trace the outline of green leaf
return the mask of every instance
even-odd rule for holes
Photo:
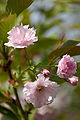
[[[66,54],[68,54],[72,56],[80,55],[80,46],[75,46],[68,51],[67,52]]]
[[[62,56],[62,55],[64,55],[64,54],[70,54],[70,55],[79,55],[77,48],[80,48],[75,46],[76,44],[78,44],[80,41],[73,41],[73,40],[69,40],[62,45],[61,48],[57,49],[51,52],[49,56],[49,62],[51,62],[58,57]],[[76,47],[76,51],[75,51],[77,53],[73,54],[74,50],[71,48]],[[71,49],[72,49],[72,50]],[[73,51],[72,51],[73,50]],[[76,51],[77,51],[77,52]]]
[[[17,116],[10,110],[7,108],[1,105],[0,106],[0,113],[1,113],[9,120],[18,120]]]
[[[79,78],[80,79],[80,62],[77,64],[77,71],[76,76],[78,76]],[[80,81],[79,79],[79,82],[80,83]],[[80,85],[79,84],[79,87]]]
[[[0,21],[0,43],[3,42],[1,43],[6,42],[8,41],[7,37],[7,35],[8,37],[7,32],[11,30],[11,29],[14,25],[15,23],[16,15],[11,15],[2,21]]]
[[[36,109],[33,109],[31,112],[31,114],[29,114],[29,120],[36,120],[34,117],[34,115],[36,111]]]
[[[3,92],[5,91],[0,90],[0,102],[4,102],[9,101],[9,100],[5,93]]]
[[[21,115],[20,117],[18,109],[15,103],[14,105],[12,102],[8,101],[7,103],[15,114],[18,118],[20,120],[20,119]]]
[[[0,1],[0,20],[2,16],[5,15],[6,11],[6,5],[7,5],[5,1],[1,0]]]
[[[8,0],[7,5],[8,12],[9,10],[10,12],[19,14],[25,9],[29,7],[34,0]]]
[[[50,64],[53,60],[54,62],[54,59],[58,58],[56,57],[61,57],[62,55],[67,54],[72,55],[70,56],[80,55],[80,46],[67,46],[69,47],[65,46],[67,47],[63,47],[53,51],[51,54],[50,52],[49,59]]]
[[[64,43],[61,47],[61,48],[69,46],[67,47],[71,46],[69,47],[74,46],[79,43],[80,43],[80,41],[78,41],[68,40],[68,41]]]
[[[42,51],[42,52],[51,47],[55,46],[55,45],[60,41],[52,38],[49,38],[39,37],[39,41],[34,44],[34,46],[31,45],[29,48],[32,53],[36,52],[36,49],[37,51],[37,52]],[[38,48],[39,49],[37,49],[37,48]]]

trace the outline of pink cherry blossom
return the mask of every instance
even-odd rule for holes
[[[68,78],[72,76],[72,74],[75,74],[76,72],[77,67],[76,63],[72,57],[69,56],[71,55],[64,55],[62,59],[60,60],[58,64],[57,75],[61,78]]]
[[[36,120],[53,120],[56,116],[56,109],[53,109],[53,105],[52,107],[51,104],[49,105],[45,105],[40,108],[39,107],[35,114],[35,116]]]
[[[43,75],[45,78],[50,75],[50,72],[46,69],[43,70]]]
[[[52,102],[53,102],[53,100],[56,96],[58,88],[58,84],[56,82],[52,82],[48,79],[50,78],[46,78],[42,75],[44,74],[38,74],[38,79],[37,80],[33,82],[29,82],[24,85],[23,93],[25,94],[27,104],[28,103],[32,103],[34,107],[40,107],[44,105],[49,104]]]
[[[11,47],[11,46],[15,48],[22,48],[27,47],[37,41],[38,41],[38,37],[35,36],[36,32],[34,29],[35,28],[29,28],[28,29],[29,25],[25,25],[25,26],[20,25],[20,26],[13,27],[11,30],[11,31],[8,32],[9,36],[8,35],[9,42],[4,44],[5,45],[9,47]]]
[[[72,78],[68,78],[68,80],[67,80],[70,84],[74,86],[78,85],[78,77],[74,76],[70,77]]]
[[[38,108],[34,116],[36,119],[37,120],[53,120],[57,117],[62,113],[63,113],[65,108],[70,104],[71,100],[71,94],[74,89],[73,90],[73,86],[72,88],[69,84],[65,83],[63,83],[59,88],[58,92],[55,99],[54,100],[51,104],[45,105],[40,108]]]

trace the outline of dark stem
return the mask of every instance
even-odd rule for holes
[[[16,98],[16,101],[18,105],[24,119],[27,120],[28,120],[27,114],[26,116],[25,113],[21,105],[18,95],[16,88],[13,87]],[[11,80],[14,80],[12,75],[11,72],[10,68],[9,66],[8,71],[9,75]]]

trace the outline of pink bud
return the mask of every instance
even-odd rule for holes
[[[70,84],[74,86],[78,85],[78,77],[74,76],[70,77],[72,78],[68,78],[68,80],[67,80]]]
[[[15,55],[11,55],[11,60],[14,56]]]
[[[43,75],[45,78],[50,75],[50,72],[46,69],[43,70]]]

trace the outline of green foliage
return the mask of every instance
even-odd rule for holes
[[[5,16],[6,10],[6,3],[2,0],[0,0],[0,20],[4,14]]]
[[[70,47],[73,46],[74,46],[80,42],[80,41],[69,40],[65,42],[61,47],[61,48],[65,47],[69,47],[70,45]]]
[[[8,78],[8,74],[7,73],[2,71],[1,69],[0,72],[0,77],[1,75],[0,80],[0,84],[4,83]],[[1,86],[1,89],[3,89],[3,86]]]
[[[0,103],[6,102],[9,101],[9,100],[5,93],[3,92],[5,91],[0,90]]]
[[[79,87],[80,85],[80,62],[78,62],[77,67],[77,73],[76,74],[79,78]]]
[[[24,9],[29,7],[34,0],[8,0],[7,4],[7,8],[9,12],[14,13],[20,14]]]
[[[10,101],[9,101],[7,102],[6,102],[10,107],[15,115],[16,115],[19,120],[20,120],[20,116],[21,117],[19,113],[19,109],[18,109],[16,104],[14,104]],[[14,102],[15,102],[15,101],[14,100]]]
[[[75,42],[71,41],[73,42],[69,41],[71,42],[68,42],[64,44],[61,48],[57,49],[50,53],[49,58],[50,64],[53,60],[54,62],[54,59],[58,58],[56,57],[61,57],[63,55],[68,54],[72,56],[79,55],[80,53],[80,46],[74,46],[80,42],[73,41]],[[70,43],[70,46],[69,44]],[[73,45],[73,43],[74,43],[74,44]]]
[[[10,15],[2,21],[0,21],[0,43],[3,43],[8,41],[7,37],[7,35],[8,37],[7,32],[11,30],[11,29],[15,24],[16,15]]]
[[[56,44],[60,41],[55,39],[56,38],[49,38],[41,37],[40,35],[39,41],[35,44],[33,45],[35,46],[30,46],[30,50],[33,52],[35,52],[37,49],[37,52],[44,51],[48,48],[51,47],[55,46],[55,44]],[[38,49],[37,48],[37,46],[39,46]]]
[[[36,120],[34,117],[34,115],[36,111],[36,109],[32,110],[30,115],[29,116],[29,120]]]
[[[2,113],[5,117],[6,118],[9,120],[18,120],[17,116],[10,110],[7,108],[1,105],[0,106],[0,113]]]

